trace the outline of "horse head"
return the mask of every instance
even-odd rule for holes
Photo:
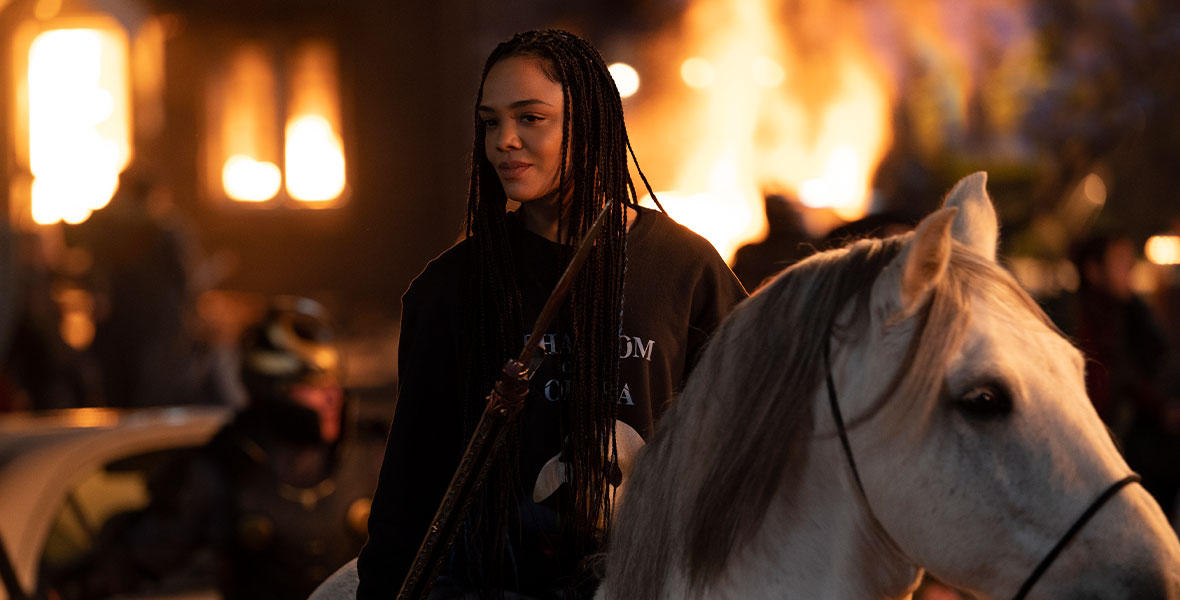
[[[1104,491],[1130,473],[1086,395],[1083,357],[1055,328],[996,261],[997,219],[985,189],[986,175],[977,173],[962,180],[947,197],[944,207],[921,222],[910,240],[872,286],[868,327],[859,332],[866,338],[834,348],[833,378],[848,413],[866,415],[849,439],[861,465],[867,506],[881,530],[909,561],[982,598],[1011,598],[1041,561]],[[1180,547],[1161,510],[1141,486],[1132,485],[1111,497],[1048,566],[1029,597],[1060,598],[1180,598]],[[896,396],[875,406],[884,375],[899,371],[899,350],[915,342],[917,359]],[[831,423],[828,412],[817,411],[820,429]]]
[[[1158,505],[1138,484],[1111,486],[1131,474],[1084,392],[1084,360],[996,259],[998,226],[982,172],[959,181],[940,209],[923,220],[914,232],[884,240],[866,240],[804,260],[755,293],[719,329],[680,398],[640,457],[615,525],[602,595],[612,597],[719,598],[899,598],[911,594],[924,570],[980,598],[1010,598],[1029,585],[1028,598],[1180,598],[1180,545]],[[1087,511],[1094,513],[1053,557],[1046,559]]]

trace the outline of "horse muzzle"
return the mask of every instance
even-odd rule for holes
[[[1045,581],[1031,590],[1028,599],[1057,598],[1107,600],[1180,600],[1180,543],[1159,507],[1142,487],[1133,486],[1123,491],[1117,500],[1111,502],[1062,554],[1060,564],[1052,566],[1045,574]]]

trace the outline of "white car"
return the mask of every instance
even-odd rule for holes
[[[137,409],[82,408],[34,414],[0,414],[0,580],[0,600],[19,600],[46,592],[54,583],[40,580],[41,575],[80,557],[90,550],[105,520],[122,512],[143,508],[149,502],[144,467],[161,464],[169,452],[202,446],[234,416],[230,407],[181,406]],[[220,598],[216,592],[202,589],[152,596],[174,598]]]

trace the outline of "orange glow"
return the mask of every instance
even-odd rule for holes
[[[863,215],[864,190],[868,187],[861,169],[862,162],[854,149],[847,145],[843,145],[832,151],[821,175],[803,182],[798,191],[801,202],[806,206],[813,208],[832,208],[839,214],[851,220]]]
[[[320,202],[331,201],[340,195],[345,185],[344,160],[341,140],[324,118],[316,115],[304,115],[290,122],[286,131],[286,153],[287,187],[289,194],[295,199],[307,202]]]
[[[271,162],[255,161],[248,156],[239,154],[231,157],[226,161],[222,171],[222,182],[228,196],[236,200],[244,202],[264,202],[274,197],[281,187],[282,176],[278,166]]]
[[[292,62],[293,75],[289,104],[290,110],[285,132],[285,167],[287,192],[294,199],[313,205],[329,205],[342,194],[346,186],[345,156],[340,131],[340,114],[335,53],[327,42],[304,43],[297,51]]]
[[[785,72],[782,66],[772,58],[765,56],[759,56],[752,61],[751,68],[754,79],[759,86],[770,88],[777,87],[782,84],[785,78]]]
[[[699,57],[690,57],[681,64],[680,71],[681,76],[685,83],[691,87],[699,89],[708,87],[712,85],[715,79],[715,70],[712,64],[708,61]]]
[[[1150,237],[1145,246],[1145,254],[1149,261],[1158,265],[1180,265],[1180,236],[1170,235],[1159,235]]]
[[[131,48],[132,83],[135,111],[135,130],[147,137],[154,137],[164,128],[164,115],[163,98],[165,79],[165,48],[167,36],[164,21],[159,17],[149,17],[139,28],[134,37]]]
[[[619,93],[622,98],[627,98],[632,96],[638,91],[640,84],[640,78],[638,73],[635,68],[628,64],[619,62],[611,64],[608,69],[618,89]]]
[[[697,229],[728,259],[733,249],[762,235],[765,225],[761,196],[769,192],[789,196],[810,208],[800,217],[812,236],[866,215],[874,198],[873,183],[882,160],[894,142],[894,116],[905,125],[904,152],[941,164],[948,150],[972,157],[1010,159],[1028,152],[1021,129],[1029,103],[1047,83],[1027,0],[903,0],[778,2],[770,0],[691,0],[677,26],[652,37],[646,46],[649,61],[660,66],[648,78],[663,76],[653,89],[629,122],[647,177],[676,192],[664,206],[677,220],[729,224],[714,230]],[[1093,204],[1104,196],[1096,179],[1085,190]],[[682,198],[712,198],[681,210]],[[682,217],[684,210],[705,210],[713,216]],[[908,199],[881,198],[887,207]]]
[[[1101,177],[1095,173],[1091,173],[1084,178],[1082,184],[1084,197],[1093,205],[1100,207],[1105,205],[1107,194],[1107,187]]]
[[[839,3],[791,4],[798,13],[787,19],[780,4],[769,0],[698,0],[689,6],[675,48],[665,48],[665,53],[681,53],[680,78],[697,93],[670,99],[656,110],[663,128],[672,122],[692,125],[661,133],[661,147],[678,149],[657,157],[670,172],[673,192],[658,195],[671,216],[710,240],[724,258],[731,259],[738,246],[763,236],[766,227],[762,195],[769,190],[796,195],[808,206],[828,210],[843,219],[857,219],[867,212],[874,172],[892,140],[890,128],[892,83],[857,35],[856,20]],[[838,20],[847,27],[831,27]]]
[[[121,28],[111,19],[95,18],[84,21],[91,27],[47,30],[35,36],[28,48],[27,81],[27,101],[17,103],[27,110],[28,166],[32,174],[31,209],[34,222],[45,225],[60,222],[79,223],[87,219],[92,211],[107,206],[117,187],[119,174],[131,159],[128,59],[128,41]]]
[[[60,332],[63,340],[72,347],[79,350],[83,350],[89,346],[95,336],[94,309],[94,299],[91,293],[83,289],[71,287],[57,290],[54,298],[61,310]]]
[[[119,415],[115,410],[107,408],[90,407],[73,409],[62,415],[65,425],[71,427],[95,428],[104,427],[111,427],[118,423]]]
[[[221,107],[218,131],[219,141],[210,146],[217,151],[216,166],[221,175],[220,182],[225,194],[232,199],[245,202],[261,202],[273,198],[281,187],[281,175],[278,169],[277,133],[275,111],[277,100],[275,73],[269,57],[261,48],[251,45],[241,45],[231,57],[228,75],[219,87],[215,88],[211,104]]]

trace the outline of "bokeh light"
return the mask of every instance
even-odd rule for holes
[[[121,29],[113,26],[97,28],[56,29],[41,33],[30,43],[28,64],[29,166],[34,179],[32,186],[32,217],[37,224],[50,224],[63,221],[74,224],[87,220],[92,211],[105,207],[117,189],[119,174],[127,165],[131,157],[127,41]]]
[[[683,80],[688,86],[698,89],[706,88],[714,84],[715,76],[715,70],[712,64],[708,61],[699,57],[691,57],[683,62],[680,69],[680,73]]]
[[[626,98],[633,96],[638,90],[640,86],[640,78],[636,69],[626,63],[618,62],[609,66],[608,69],[615,83],[621,97]]]
[[[226,161],[222,171],[222,182],[227,195],[232,199],[245,202],[262,202],[273,198],[279,191],[282,181],[280,169],[273,162],[257,161],[248,156],[239,154],[231,157]]]
[[[785,79],[785,72],[782,66],[778,62],[771,58],[766,56],[758,56],[753,60],[752,67],[752,74],[755,81],[758,85],[767,88],[772,88],[777,87],[782,84]]]
[[[1180,264],[1180,236],[1170,235],[1157,235],[1149,238],[1145,245],[1145,254],[1148,260],[1153,263],[1159,265],[1176,265]]]

